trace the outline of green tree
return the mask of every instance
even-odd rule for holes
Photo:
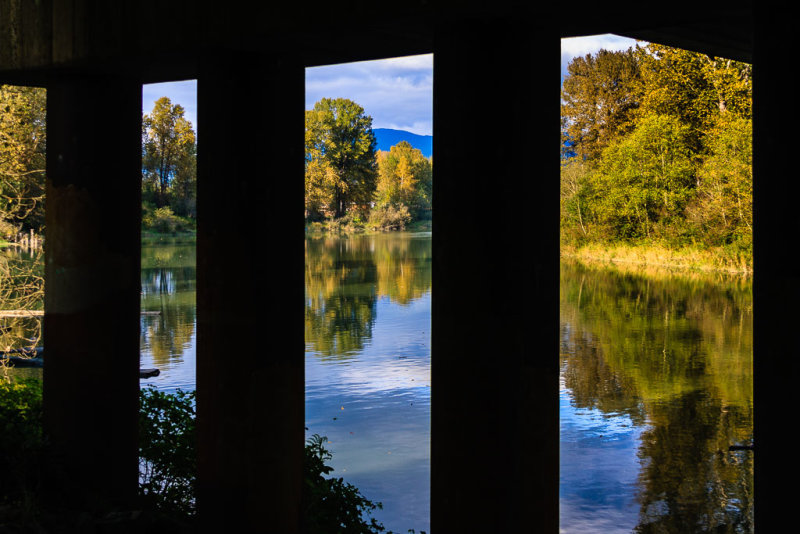
[[[179,205],[193,205],[190,195],[194,194],[196,179],[196,137],[191,122],[185,119],[183,107],[177,104],[173,105],[170,99],[165,96],[156,101],[151,114],[144,114],[142,123],[143,177],[145,198],[154,200],[157,207],[163,207],[170,204],[170,195],[177,197]],[[180,211],[172,206],[174,211],[186,215],[186,211]]]
[[[375,190],[377,175],[377,166],[375,156],[376,141],[372,128],[372,119],[361,106],[350,100],[342,98],[333,99],[324,98],[315,104],[313,109],[306,111],[306,207],[309,213],[325,211],[332,213],[336,217],[341,217],[354,208],[366,212]]]
[[[640,82],[641,104],[638,111],[640,118],[654,114],[674,116],[689,129],[687,141],[694,151],[699,154],[705,153],[705,137],[713,128],[720,113],[729,111],[739,116],[750,117],[752,112],[752,65],[690,51],[656,44],[649,44],[644,47],[637,47],[636,53],[640,67],[641,77]]]
[[[613,51],[601,50],[595,55],[588,54],[583,57],[576,57],[568,65],[568,73],[564,80],[562,88],[562,129],[573,144],[572,149],[583,157],[591,159],[597,157],[605,146],[617,137],[631,130],[632,126],[633,113],[639,105],[639,67],[635,53],[631,48],[625,51]]]
[[[378,169],[378,180],[374,198],[378,206],[389,204],[397,206],[404,205],[410,209],[414,216],[418,218],[431,206],[432,184],[432,163],[424,157],[421,151],[412,147],[407,141],[402,141],[396,145],[391,147],[389,152],[379,152],[377,157]]]
[[[736,242],[749,247],[752,241],[752,190],[753,182],[752,159],[752,120],[734,116],[730,113],[723,113],[719,118],[715,127],[711,132],[709,146],[710,154],[705,159],[698,173],[697,199],[688,210],[689,218],[698,226],[700,233],[708,243],[715,245],[724,245]]]
[[[196,217],[197,179],[197,150],[196,143],[189,143],[181,153],[176,169],[172,185],[172,205],[174,210],[177,214],[194,218]]]
[[[561,210],[562,232],[573,230],[579,239],[586,239],[589,234],[589,223],[591,187],[589,173],[588,164],[580,158],[575,157],[567,160],[561,165]]]
[[[626,239],[647,238],[670,238],[676,227],[680,227],[684,209],[692,196],[695,185],[691,151],[687,145],[687,128],[679,123],[674,117],[653,115],[640,121],[635,131],[604,150],[594,180],[596,193],[594,201],[599,217],[613,233],[613,237]]]
[[[0,237],[10,237],[20,230],[32,229],[37,232],[42,232],[44,223],[45,160],[46,138],[45,90],[40,88],[0,85]]]

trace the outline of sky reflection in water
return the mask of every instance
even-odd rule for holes
[[[748,452],[728,453],[728,445],[747,442],[752,436],[752,292],[750,283],[621,272],[563,265],[561,283],[561,459],[560,510],[561,531],[569,534],[648,532],[752,532],[752,455]],[[328,436],[334,472],[386,507],[375,516],[394,532],[429,530],[430,424],[430,308],[431,304],[430,235],[395,234],[341,239],[308,239],[306,245],[306,433]],[[194,387],[195,354],[194,249],[178,245],[143,251],[143,310],[162,310],[162,314],[142,316],[142,367],[158,367],[162,375],[145,382],[166,389]]]
[[[383,503],[384,508],[373,515],[390,530],[403,533],[410,529],[429,531],[430,419],[430,311],[431,303],[430,234],[385,234],[374,236],[354,236],[347,239],[312,239],[307,241],[306,374],[306,433],[328,436],[334,474],[355,485],[369,498]],[[359,332],[358,340],[352,338],[352,332]]]
[[[430,421],[430,311],[431,303],[430,234],[392,234],[307,240],[306,284],[306,435],[318,434],[329,437],[326,446],[333,454],[333,474],[355,485],[370,500],[383,502],[384,508],[373,514],[389,530],[404,533],[410,528],[429,531]],[[157,367],[161,375],[141,382],[165,390],[194,389],[196,325],[194,246],[179,244],[163,244],[143,247],[142,310],[161,313],[142,316],[141,367]]]
[[[729,446],[752,440],[753,416],[752,373],[752,287],[750,281],[630,270],[596,269],[566,262],[561,269],[561,382],[560,393],[561,443],[560,530],[572,534],[597,533],[665,533],[706,532],[749,533],[753,531],[753,461],[750,452],[729,452]]]

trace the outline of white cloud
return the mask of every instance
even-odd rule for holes
[[[347,98],[361,105],[373,119],[373,127],[401,129],[424,135],[432,135],[433,95],[433,55],[421,55],[316,67],[306,69],[306,109],[311,109],[320,98]]]

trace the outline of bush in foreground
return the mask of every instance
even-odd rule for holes
[[[7,383],[0,375],[0,506],[15,506],[25,515],[29,514],[35,506],[36,497],[40,485],[42,460],[45,444],[42,433],[42,396],[41,383],[35,380],[27,380],[15,383]]]
[[[184,519],[193,518],[195,511],[196,453],[195,392],[178,391],[173,394],[161,392],[153,388],[142,388],[140,396],[140,497],[151,507]],[[364,534],[385,532],[383,525],[370,516],[372,511],[381,508],[381,503],[375,503],[364,497],[356,487],[339,478],[324,478],[334,470],[327,463],[333,456],[324,447],[325,437],[313,435],[305,446],[303,511],[306,523],[305,530],[308,534],[325,534],[329,533]]]
[[[172,395],[147,386],[140,391],[139,445],[140,467],[139,495],[144,509],[167,519],[177,531],[189,526],[195,517],[195,495],[197,471],[195,393],[179,390]],[[36,501],[41,487],[42,467],[48,464],[46,444],[42,431],[42,386],[39,380],[26,380],[14,383],[0,381],[0,450],[4,451],[0,460],[0,527],[12,525],[20,532],[26,532],[35,526],[36,532],[46,532],[36,518],[43,512],[41,503]],[[326,437],[314,435],[306,443],[303,479],[303,513],[306,534],[369,534],[385,532],[384,526],[370,515],[383,506],[366,498],[356,487],[340,478],[327,477],[334,469],[327,464],[333,456],[324,446]],[[49,518],[57,523],[63,523],[56,518]]]

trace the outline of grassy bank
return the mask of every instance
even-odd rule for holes
[[[691,247],[673,248],[656,244],[644,244],[634,245],[619,243],[611,244],[590,244],[579,246],[561,244],[561,256],[592,264],[636,265],[654,267],[673,270],[688,270],[726,273],[749,276],[753,273],[752,253],[732,251],[721,248],[707,248]]]
[[[306,234],[375,234],[393,231],[423,232],[432,230],[432,222],[430,219],[413,221],[408,223],[393,225],[378,226],[367,221],[354,220],[348,217],[338,219],[306,223]]]

